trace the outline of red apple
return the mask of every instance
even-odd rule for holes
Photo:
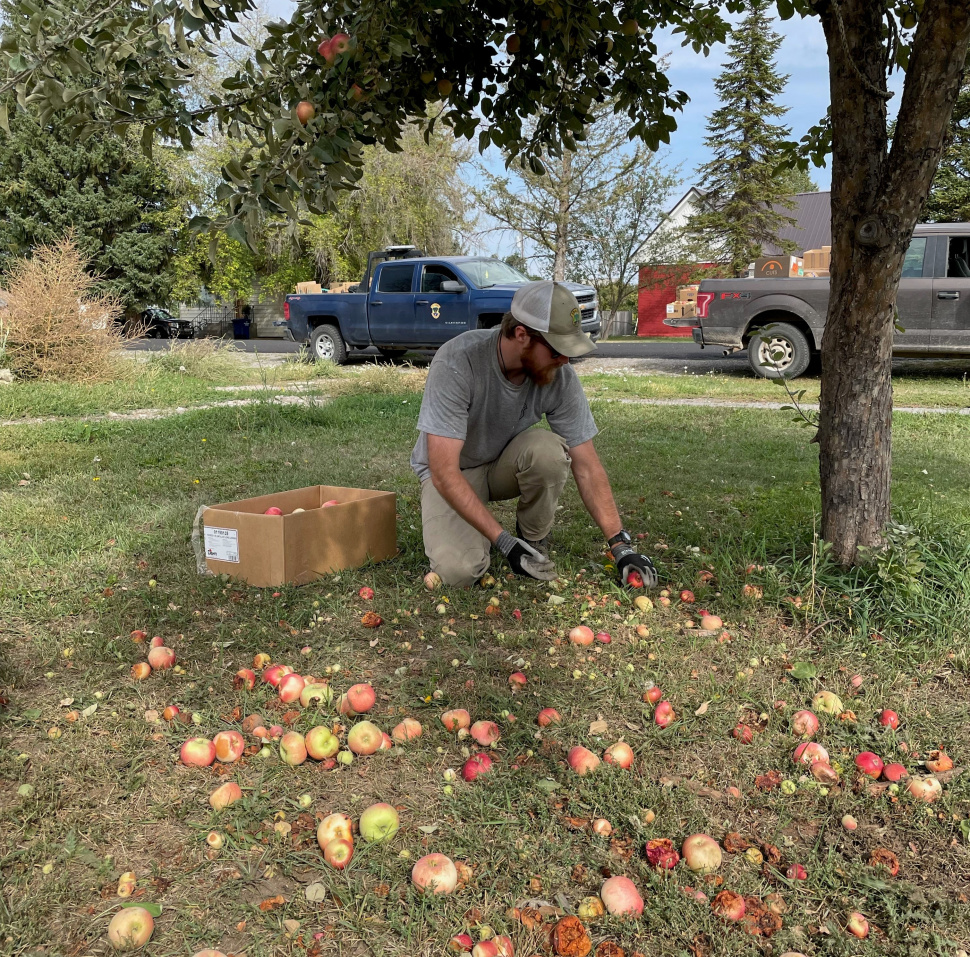
[[[324,857],[327,863],[335,869],[340,870],[344,869],[353,857],[353,844],[349,840],[341,838],[336,838],[328,842],[324,850]]]
[[[855,766],[864,774],[877,780],[882,773],[884,765],[882,760],[873,752],[866,751],[857,755],[855,759]]]
[[[721,865],[722,857],[721,848],[714,839],[704,833],[696,833],[686,838],[683,843],[681,851],[686,864],[692,871],[703,874],[712,873]]]
[[[643,912],[644,902],[633,881],[627,877],[619,875],[611,877],[604,882],[599,895],[608,911],[611,915],[639,916]]]
[[[869,935],[869,924],[867,919],[860,912],[852,912],[849,916],[847,923],[847,929],[849,933],[858,938],[863,939]]]
[[[125,907],[118,911],[112,918],[109,924],[107,933],[109,941],[116,950],[136,950],[144,946],[152,935],[154,924],[153,916],[144,907]]]
[[[303,100],[298,103],[295,111],[297,119],[304,127],[315,117],[315,106],[309,101]]]
[[[446,730],[452,732],[469,728],[470,724],[470,715],[468,711],[463,709],[453,709],[444,713],[441,717],[441,721]]]
[[[609,747],[604,754],[604,759],[607,763],[615,765],[627,770],[632,766],[634,759],[634,753],[631,747],[625,741],[619,741]]]
[[[722,890],[711,900],[711,910],[717,916],[725,920],[735,922],[743,919],[746,908],[744,898],[740,895],[729,890]]]
[[[279,698],[285,703],[291,703],[299,700],[306,685],[305,679],[300,675],[292,672],[282,676],[277,687]]]
[[[214,743],[210,740],[200,736],[188,740],[181,746],[180,757],[183,764],[188,766],[207,767],[212,764],[216,756],[216,749]]]
[[[522,690],[527,684],[527,679],[523,672],[513,672],[509,677],[508,682],[513,690]]]
[[[899,728],[899,719],[898,715],[895,711],[888,709],[884,709],[878,713],[877,719],[880,725],[895,730]]]
[[[381,745],[380,750],[390,750],[394,747],[394,742],[390,735],[382,731],[382,741]]]
[[[474,943],[470,935],[462,933],[453,936],[449,941],[447,946],[450,953],[471,953]]]
[[[369,683],[360,683],[352,686],[347,692],[347,701],[355,713],[362,714],[368,712],[374,705],[376,701],[376,694],[374,689]]]
[[[339,500],[333,499],[324,502],[321,506],[321,508],[326,508],[335,506],[340,504]]]
[[[691,604],[695,602],[695,597],[693,592],[688,589],[682,589],[679,594],[679,598],[682,603]]]
[[[454,892],[458,879],[457,870],[453,862],[446,856],[439,853],[425,855],[417,861],[412,869],[412,881],[416,888],[423,893],[430,892],[440,896]]]
[[[174,705],[170,705],[165,708],[162,715],[164,720],[168,722],[172,721],[180,712],[180,709]]]
[[[165,645],[165,640],[160,636],[154,636],[150,642],[150,648],[154,648],[161,647]]]
[[[822,745],[815,742],[807,742],[799,745],[795,750],[792,759],[794,763],[801,764],[809,766],[817,761],[829,762],[829,755],[826,749]]]
[[[236,801],[240,800],[243,795],[240,786],[234,782],[226,782],[215,789],[209,796],[209,804],[214,810],[221,811]]]
[[[897,783],[907,777],[908,773],[906,769],[902,764],[896,763],[891,763],[883,766],[882,775],[884,779],[892,783]]]
[[[498,742],[501,736],[499,728],[495,722],[487,721],[478,721],[471,725],[470,733],[474,741],[481,746],[485,747],[492,746]]]
[[[709,614],[701,615],[700,622],[700,628],[704,630],[716,630],[723,627],[723,620],[718,616]]]
[[[805,739],[810,739],[818,732],[819,722],[817,717],[811,710],[799,710],[791,717],[792,729],[795,734]]]
[[[298,732],[291,731],[282,735],[280,742],[280,755],[283,762],[291,766],[296,766],[305,762],[308,755],[304,736]]]
[[[588,626],[580,625],[572,628],[569,632],[568,636],[570,643],[576,646],[588,646],[593,643],[595,636],[593,631]]]
[[[662,698],[663,694],[662,689],[655,685],[651,685],[644,693],[642,697],[644,701],[655,704]]]
[[[489,772],[492,768],[492,760],[490,756],[486,754],[477,754],[470,757],[465,763],[462,768],[462,776],[465,781],[470,783],[476,780],[478,776]]]
[[[659,838],[648,841],[645,847],[645,852],[649,863],[656,868],[669,870],[674,868],[680,860],[680,856],[670,839]]]
[[[380,749],[382,741],[382,732],[376,725],[369,721],[362,721],[354,725],[348,733],[347,738],[347,746],[356,755],[370,755],[375,753]]]
[[[367,586],[362,586],[358,591],[359,597],[365,600],[369,600],[373,599],[374,595],[374,591],[371,587]]]
[[[336,812],[328,815],[319,823],[317,830],[317,840],[321,850],[325,850],[327,845],[332,841],[339,838],[352,843],[352,821],[348,816],[342,813]]]
[[[808,875],[805,867],[798,863],[793,863],[786,869],[786,875],[789,879],[802,881],[807,880]]]
[[[913,797],[926,803],[934,803],[942,794],[942,786],[937,779],[930,777],[924,778],[915,778],[911,780],[907,786],[908,793]]]
[[[280,664],[272,664],[263,669],[262,676],[263,681],[271,685],[272,687],[277,688],[281,679],[284,675],[292,673],[293,669],[288,666]]]
[[[578,774],[583,776],[596,770],[600,763],[600,759],[593,753],[584,747],[580,746],[575,746],[568,751],[567,761],[571,769]]]
[[[151,649],[148,655],[148,663],[155,671],[167,670],[174,666],[176,659],[174,651],[170,648],[163,646],[159,646]]]
[[[239,731],[232,730],[218,732],[214,737],[213,742],[216,758],[223,763],[232,763],[238,761],[245,749],[245,739]]]
[[[657,725],[662,728],[666,728],[677,718],[670,701],[662,700],[657,705],[654,712],[654,720]]]
[[[322,57],[329,63],[333,63],[333,56],[331,50],[331,45],[332,41],[327,37],[325,37],[318,46],[318,54]]]
[[[391,737],[395,743],[402,744],[421,736],[423,730],[421,724],[416,720],[412,718],[406,718],[399,723],[391,732]]]
[[[552,724],[556,724],[561,723],[562,719],[558,711],[550,706],[541,710],[537,717],[537,724],[541,727],[547,727]]]
[[[146,662],[138,662],[131,667],[131,675],[134,680],[138,681],[146,679],[151,673],[151,666]]]
[[[264,515],[278,516],[282,516],[283,514],[282,510],[278,507],[274,506],[271,506],[264,511]]]
[[[334,34],[330,42],[331,44],[331,52],[334,57],[339,56],[347,52],[350,48],[350,36],[345,33],[342,32]]]

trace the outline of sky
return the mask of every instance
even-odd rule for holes
[[[667,167],[680,167],[680,176],[683,182],[682,194],[695,184],[694,171],[708,158],[703,143],[706,133],[706,118],[719,106],[713,81],[721,71],[727,56],[727,45],[716,45],[708,57],[696,53],[668,32],[658,36],[658,48],[669,56],[668,76],[674,88],[685,91],[691,99],[682,113],[677,114],[678,129],[672,134],[670,145],[662,148]],[[790,110],[781,121],[791,127],[793,139],[798,140],[824,117],[829,103],[828,63],[826,45],[820,22],[816,19],[796,17],[788,21],[775,21],[774,30],[784,38],[776,56],[776,65],[779,72],[790,76],[780,100]],[[489,233],[484,241],[488,251],[504,256],[513,250],[511,239],[498,240],[500,245],[495,249],[495,233]],[[267,0],[267,10],[274,16],[287,18],[294,6],[289,0]],[[812,168],[808,172],[821,191],[829,188],[831,172],[829,167]],[[497,173],[504,168],[500,155],[493,148],[483,158],[486,165]],[[898,110],[902,81],[897,73],[889,86],[897,93],[889,104],[891,114]]]

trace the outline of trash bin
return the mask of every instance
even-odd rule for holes
[[[235,319],[233,322],[233,339],[250,339],[251,320],[247,319]]]

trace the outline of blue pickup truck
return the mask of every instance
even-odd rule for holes
[[[307,344],[313,357],[343,364],[351,350],[376,347],[385,358],[398,358],[410,350],[435,349],[465,330],[495,327],[500,323],[517,288],[530,279],[496,257],[427,257],[413,247],[390,247],[369,255],[366,275],[354,292],[287,295],[284,306],[284,328],[288,339]],[[600,334],[600,322],[595,289],[575,283],[564,283],[575,294],[582,312],[582,329],[596,339]]]

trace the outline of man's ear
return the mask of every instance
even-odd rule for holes
[[[517,342],[526,347],[531,341],[532,337],[529,331],[523,325],[517,325],[515,328],[515,338]]]

